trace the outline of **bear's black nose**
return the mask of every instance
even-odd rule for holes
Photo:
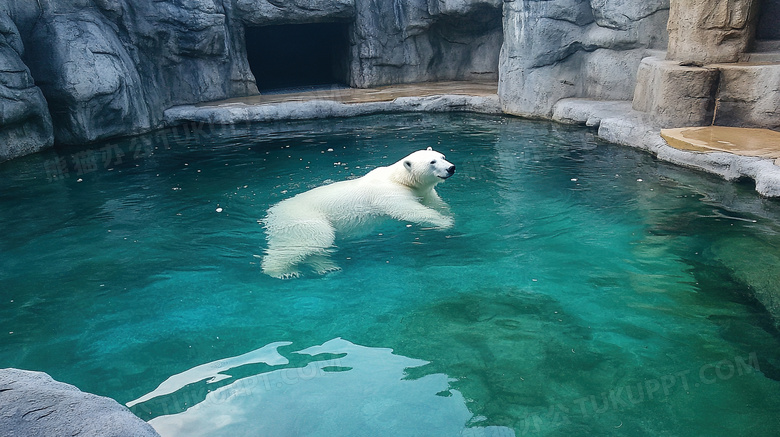
[[[447,171],[450,175],[454,174],[456,167],[454,164],[447,169]]]

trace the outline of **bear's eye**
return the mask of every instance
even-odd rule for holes
[[[435,164],[436,162],[436,160],[432,160],[430,163],[431,164]]]

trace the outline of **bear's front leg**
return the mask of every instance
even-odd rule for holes
[[[422,205],[416,202],[411,202],[401,207],[389,212],[390,216],[398,220],[407,221],[423,225],[427,225],[444,229],[452,227],[454,223],[453,219],[433,209]]]

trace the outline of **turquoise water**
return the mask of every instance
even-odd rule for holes
[[[311,122],[220,127],[188,126],[124,140],[40,154],[0,165],[0,366],[49,372],[54,378],[126,404],[166,436],[224,435],[249,436],[371,436],[775,435],[780,422],[780,336],[770,315],[752,296],[777,291],[780,256],[780,203],[758,198],[748,184],[736,184],[655,161],[650,155],[600,142],[591,130],[504,117],[434,114],[381,116]],[[333,256],[343,271],[282,281],[261,274],[259,263],[266,240],[260,220],[270,205],[315,186],[360,175],[428,146],[445,153],[459,170],[437,189],[454,214],[456,226],[443,232],[389,221],[368,237],[339,243]]]

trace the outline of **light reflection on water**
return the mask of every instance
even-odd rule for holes
[[[478,420],[468,409],[462,393],[450,388],[451,377],[435,373],[412,379],[407,376],[407,369],[425,366],[428,362],[394,354],[391,349],[363,347],[339,338],[292,353],[310,356],[312,361],[301,367],[280,367],[290,363],[276,351],[279,346],[288,346],[289,342],[275,343],[244,355],[204,364],[169,378],[154,391],[127,404],[138,409],[144,409],[144,402],[163,404],[178,396],[192,384],[205,380],[212,384],[232,377],[227,373],[238,366],[262,362],[274,367],[272,371],[232,379],[230,383],[209,391],[203,399],[182,412],[155,417],[148,422],[164,437],[233,436],[422,436],[515,436],[510,428],[466,426]]]

